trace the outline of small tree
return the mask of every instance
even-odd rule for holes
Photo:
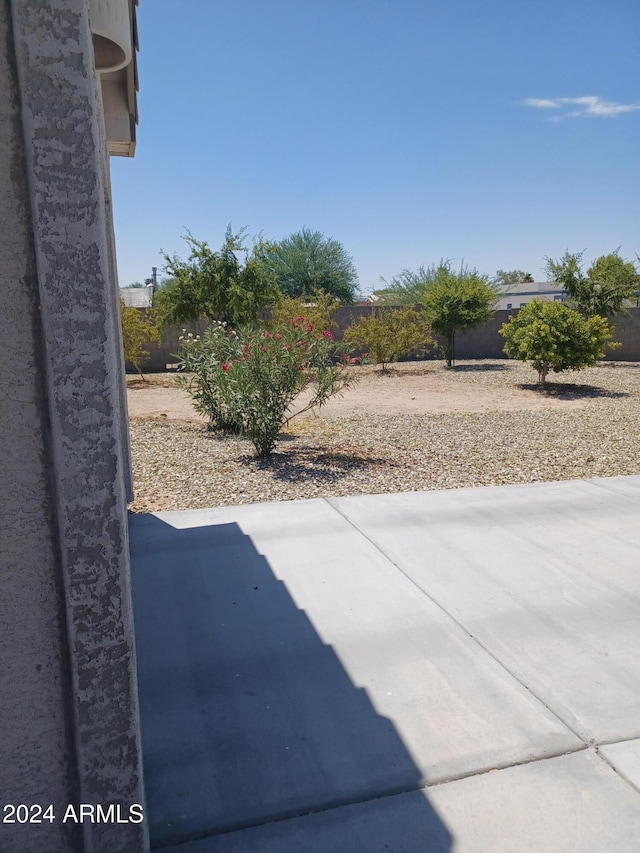
[[[335,239],[326,237],[320,232],[304,228],[278,243],[263,244],[260,256],[262,264],[274,276],[278,289],[287,297],[308,300],[318,290],[329,294],[342,303],[352,303],[358,288],[358,274],[351,257],[343,245]]]
[[[211,321],[218,320],[236,325],[255,321],[260,311],[272,302],[277,293],[273,276],[258,259],[263,247],[260,242],[248,253],[246,261],[242,263],[239,254],[248,251],[243,244],[244,230],[234,235],[229,225],[226,232],[225,239],[220,251],[212,251],[207,242],[197,240],[188,232],[184,238],[191,251],[187,260],[165,254],[165,271],[171,276],[164,286],[156,293],[154,304],[165,323],[192,322],[204,317]]]
[[[430,319],[433,330],[443,338],[443,353],[448,367],[451,367],[455,359],[455,332],[468,329],[487,321],[492,315],[496,301],[496,293],[486,279],[475,273],[455,275],[434,284],[425,295],[423,306]]]
[[[372,314],[361,318],[346,328],[343,338],[345,344],[368,350],[368,356],[374,364],[380,364],[384,373],[387,369],[387,365],[409,355],[416,349],[432,344],[429,322],[424,315],[410,306],[396,309],[389,307],[374,310]]]
[[[153,311],[144,312],[134,307],[127,307],[121,298],[121,319],[124,355],[125,361],[133,365],[143,379],[142,366],[149,354],[148,347],[151,342],[160,342],[161,336],[161,331],[156,321]]]
[[[380,292],[386,304],[412,304],[421,303],[429,320],[432,330],[443,338],[442,350],[448,367],[452,366],[455,356],[455,333],[478,325],[491,318],[499,293],[487,276],[467,267],[463,264],[458,272],[453,271],[451,260],[441,260],[438,265],[422,266],[415,272],[405,270],[389,282],[383,281],[387,288]]]
[[[585,318],[578,312],[559,302],[534,299],[519,310],[498,332],[505,338],[504,352],[509,357],[529,362],[538,371],[538,384],[544,388],[549,370],[557,373],[566,370],[580,370],[592,365],[604,357],[606,348],[615,345],[611,343],[611,327],[607,320],[599,316]]]
[[[597,258],[585,273],[582,261],[584,252],[571,253],[567,250],[557,262],[550,258],[545,258],[547,275],[554,281],[562,284],[571,303],[586,316],[610,317],[625,310],[625,303],[634,298],[638,283],[638,276],[633,263],[624,261],[618,254],[619,250]]]

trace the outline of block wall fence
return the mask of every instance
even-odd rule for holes
[[[501,326],[518,310],[499,310],[484,324],[456,335],[456,358],[461,360],[470,359],[499,359],[506,358],[503,351],[504,339],[497,333]],[[620,347],[609,351],[604,360],[615,361],[640,361],[640,308],[631,308],[628,315],[618,315],[614,321],[614,340],[620,343]],[[149,357],[142,370],[151,373],[166,372],[168,366],[177,362],[176,356],[183,327],[165,327],[162,343],[158,344],[151,344]],[[368,305],[341,306],[335,317],[339,328],[333,332],[339,340],[347,326],[361,317],[370,315],[376,308]],[[185,324],[187,331],[200,335],[207,327],[207,321],[199,321],[195,323]],[[426,354],[427,359],[441,359],[441,352],[436,349]],[[136,372],[132,365],[127,365],[127,372]],[[394,310],[393,307],[381,310]]]

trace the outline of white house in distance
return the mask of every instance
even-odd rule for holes
[[[567,298],[565,291],[559,283],[555,282],[520,282],[509,286],[509,289],[502,292],[496,306],[497,310],[504,310],[519,309],[534,299],[539,299],[547,301],[563,301]]]
[[[142,287],[134,287],[120,288],[120,296],[124,303],[125,307],[144,308],[148,308],[152,306],[154,289],[153,284],[149,284]]]

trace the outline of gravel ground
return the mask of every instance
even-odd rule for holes
[[[131,439],[136,499],[129,508],[139,512],[178,509],[191,509],[265,501],[560,480],[600,476],[640,474],[640,364],[609,362],[579,373],[558,375],[544,397],[555,401],[552,407],[476,412],[438,412],[427,414],[378,414],[373,399],[371,412],[328,418],[314,416],[292,421],[269,460],[255,460],[251,443],[245,439],[214,434],[198,423],[163,418],[131,419]],[[461,362],[455,370],[447,371],[440,365],[400,365],[398,373],[385,381],[395,382],[422,370],[427,384],[435,376],[441,394],[443,381],[450,385],[453,395],[478,389],[526,390],[533,395],[542,394],[532,385],[536,373],[524,364],[505,362]]]

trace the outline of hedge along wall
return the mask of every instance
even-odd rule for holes
[[[456,359],[497,359],[506,358],[503,352],[504,340],[497,332],[511,315],[517,314],[517,310],[498,310],[491,319],[482,325],[456,335]],[[614,318],[614,340],[622,344],[618,349],[607,351],[606,360],[640,362],[640,308],[631,308],[628,315],[620,315]],[[150,355],[143,368],[143,372],[154,373],[164,372],[169,366],[177,363],[178,339],[183,332],[183,327],[165,327],[162,343],[150,345]],[[347,326],[361,317],[370,315],[376,309],[369,305],[341,306],[335,317],[338,327],[335,331],[336,338],[340,339]],[[207,322],[203,320],[196,323],[185,324],[186,330],[199,335],[207,328]],[[437,359],[441,357],[440,351],[436,350],[427,353],[426,358]],[[127,364],[127,372],[135,372],[133,366]],[[394,310],[390,307],[376,310]]]

